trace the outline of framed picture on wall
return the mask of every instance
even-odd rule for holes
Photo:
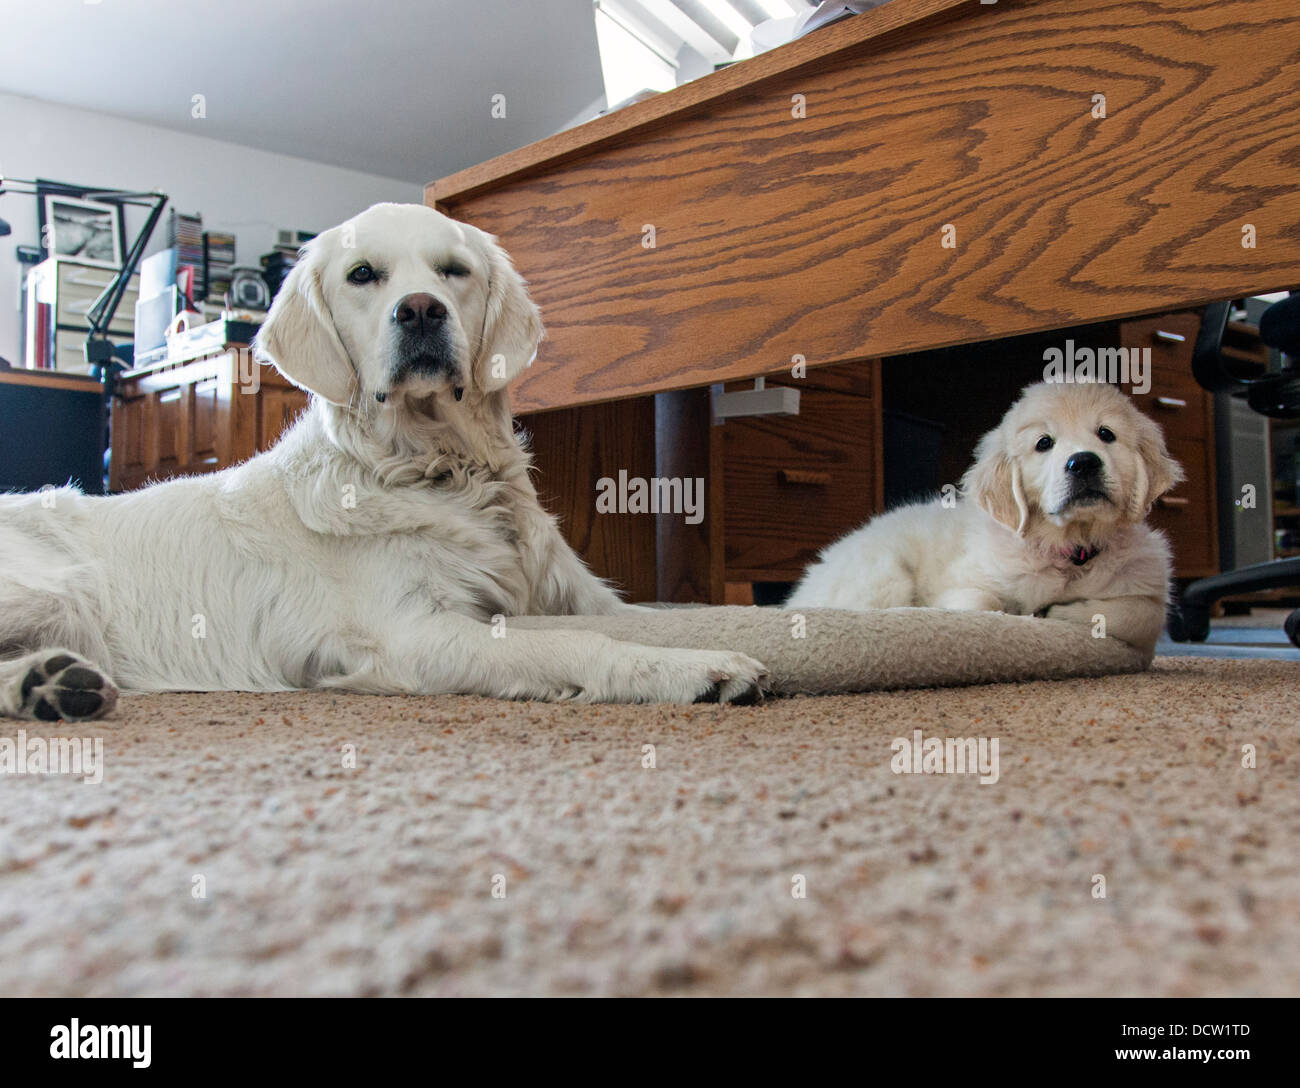
[[[80,196],[70,187],[44,191],[40,203],[42,247],[48,255],[106,268],[117,269],[122,265],[124,249],[124,227],[121,209],[117,205],[97,202]]]

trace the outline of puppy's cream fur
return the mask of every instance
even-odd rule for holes
[[[291,380],[314,394],[309,409],[272,450],[214,475],[176,479],[121,496],[89,497],[72,490],[0,498],[0,713],[24,717],[92,718],[111,709],[118,691],[329,688],[378,693],[471,693],[514,698],[679,702],[755,695],[763,666],[739,653],[643,647],[586,631],[513,630],[508,617],[524,614],[605,614],[628,608],[578,560],[536,498],[525,448],[514,431],[505,386],[535,357],[543,326],[522,279],[492,237],[420,205],[377,205],[311,242],[275,300],[256,348]],[[394,304],[418,291],[445,305],[446,367],[413,372],[400,370]],[[348,278],[365,261],[380,275],[359,285]]]
[[[1171,565],[1168,541],[1144,522],[1152,503],[1184,477],[1180,467],[1169,457],[1160,429],[1115,388],[1102,384],[1041,384],[1027,388],[996,428],[981,439],[954,506],[938,500],[902,507],[879,517],[825,549],[786,602],[789,608],[831,607],[861,609],[918,606],[1033,614],[1096,625],[1095,616],[1104,616],[1106,632],[1152,655],[1164,621]],[[1095,453],[1102,461],[1101,496],[1070,501],[1071,477],[1064,467],[1072,454]],[[1069,556],[1081,549],[1098,551],[1085,564],[1075,565]],[[1035,448],[1044,435],[1054,443],[1045,453]],[[1115,436],[1103,442],[1102,428]]]

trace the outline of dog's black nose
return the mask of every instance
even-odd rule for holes
[[[413,293],[405,296],[398,301],[392,312],[392,320],[405,331],[417,333],[436,329],[447,317],[446,306],[428,293]]]
[[[1101,458],[1097,454],[1087,451],[1079,451],[1070,456],[1065,465],[1066,472],[1077,476],[1088,476],[1098,474],[1102,468]]]

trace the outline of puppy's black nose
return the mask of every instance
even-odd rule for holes
[[[1101,458],[1097,454],[1087,451],[1079,451],[1070,456],[1065,465],[1066,472],[1077,476],[1088,476],[1098,474],[1102,468]]]
[[[392,312],[392,321],[405,331],[415,333],[431,331],[439,326],[447,318],[447,310],[444,304],[428,293],[413,293],[405,296],[398,301]]]

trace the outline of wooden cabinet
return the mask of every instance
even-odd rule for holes
[[[1219,573],[1214,397],[1198,385],[1192,373],[1191,358],[1201,321],[1199,311],[1187,311],[1121,322],[1120,341],[1124,348],[1150,349],[1151,386],[1148,392],[1132,396],[1135,404],[1162,427],[1171,456],[1181,464],[1187,478],[1168,494],[1158,499],[1150,514],[1150,524],[1165,531],[1173,547],[1175,576],[1190,579]]]
[[[559,517],[564,535],[595,572],[627,592],[629,599],[723,603],[731,583],[795,581],[820,549],[882,509],[879,369],[874,361],[815,370],[797,381],[784,372],[767,377],[768,385],[788,384],[801,390],[799,415],[742,417],[713,421],[710,388],[688,390],[608,404],[526,415],[519,422],[530,432],[541,501]],[[622,473],[631,478],[699,481],[703,489],[702,506],[691,520],[679,513],[598,512],[595,502],[599,483]]]
[[[732,418],[715,428],[722,446],[723,563],[726,582],[797,581],[819,550],[882,510],[881,426],[877,363],[869,362],[813,371],[797,382],[782,374],[768,377],[768,385],[787,384],[801,389],[799,415]]]
[[[127,373],[120,379],[113,407],[110,487],[113,492],[135,489],[148,482],[182,475],[212,472],[240,462],[271,446],[307,405],[308,395],[286,381],[275,369],[252,360],[246,345],[228,345],[225,351],[204,358]]]

